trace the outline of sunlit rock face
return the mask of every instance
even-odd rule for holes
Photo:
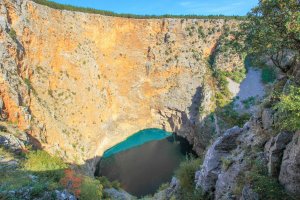
[[[239,22],[234,20],[174,19],[131,19],[51,9],[28,0],[1,0],[0,5],[0,92],[4,116],[32,135],[36,142],[52,154],[58,154],[67,161],[79,164],[102,155],[105,150],[118,143],[137,131],[148,128],[161,128],[187,137],[191,143],[196,144],[199,139],[195,136],[195,129],[214,106],[213,80],[207,61],[225,30],[235,28]],[[204,37],[198,30],[203,27]]]

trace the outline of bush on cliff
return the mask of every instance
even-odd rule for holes
[[[101,181],[88,177],[84,177],[83,181],[80,188],[80,199],[83,200],[97,200],[102,199],[103,195],[103,187],[100,182]]]
[[[191,158],[181,163],[179,168],[176,172],[176,177],[179,179],[180,183],[182,189],[186,191],[193,191],[195,187],[194,178],[195,180],[195,172],[199,169],[202,162],[203,161],[199,158],[197,159]]]
[[[15,41],[17,39],[17,35],[15,30],[12,28],[11,28],[9,32],[10,37]]]
[[[285,94],[280,95],[279,99],[281,100],[275,105],[275,109],[279,110],[278,111],[278,117],[279,119],[277,125],[280,129],[290,131],[295,131],[300,130],[300,87],[292,86],[290,86],[287,93]]]
[[[275,178],[269,176],[267,171],[268,171],[266,166],[261,160],[257,159],[256,160],[250,161],[251,168],[249,172],[246,172],[244,179],[246,183],[251,185],[254,191],[259,195],[260,199],[271,200],[284,200],[291,199],[285,192],[283,188]]]

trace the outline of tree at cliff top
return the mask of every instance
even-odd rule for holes
[[[242,32],[236,36],[240,38],[234,41],[244,41],[243,46],[247,53],[254,55],[266,55],[272,60],[274,65],[280,69],[284,73],[288,72],[294,64],[299,56],[300,48],[300,4],[299,0],[260,0],[259,5],[253,9],[247,16],[248,20],[242,24]],[[283,62],[288,52],[292,52],[295,53],[293,60],[294,61],[287,64]]]

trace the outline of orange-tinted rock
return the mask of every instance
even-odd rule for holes
[[[234,27],[239,23],[233,20],[175,19],[132,19],[58,10],[53,9],[25,0],[18,5],[11,0],[4,0],[0,5],[5,7],[9,14],[0,16],[7,19],[8,26],[12,27],[17,33],[17,40],[22,46],[24,52],[21,57],[11,53],[10,57],[17,60],[14,65],[4,62],[4,66],[15,66],[16,76],[9,75],[10,80],[25,79],[30,86],[30,95],[20,92],[30,110],[32,117],[30,123],[31,133],[43,146],[47,151],[53,154],[58,154],[68,161],[78,163],[100,156],[107,149],[120,142],[132,134],[142,129],[151,128],[163,128],[169,131],[175,131],[188,137],[196,137],[194,127],[198,125],[203,117],[199,111],[201,107],[206,114],[214,108],[213,93],[213,83],[211,73],[206,61],[223,33],[224,26]],[[3,37],[0,31],[0,40],[9,43],[13,43],[5,31]],[[205,33],[205,38],[199,37],[197,29],[202,26]],[[214,27],[220,30],[209,35],[207,31]],[[16,93],[21,88],[14,88],[5,93]],[[5,105],[9,107],[14,104],[9,100],[5,100]],[[18,112],[11,108],[8,114]],[[6,52],[10,52],[10,48],[6,48]],[[15,49],[21,48],[14,44]]]

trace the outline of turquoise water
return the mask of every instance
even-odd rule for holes
[[[172,135],[171,133],[158,129],[152,128],[154,129],[148,129],[140,131],[133,135],[129,137],[124,141],[118,144],[104,152],[103,157],[103,158],[107,158],[111,156],[120,152],[125,151],[132,148],[143,145],[144,144],[151,141],[161,140],[166,138]]]
[[[147,129],[138,132],[121,143],[113,147],[105,152],[103,157],[97,165],[97,168],[95,172],[95,176],[104,176],[111,181],[119,181],[122,189],[139,198],[149,194],[154,194],[158,189],[162,183],[170,182],[174,173],[184,159],[185,160],[187,155],[196,155],[192,150],[192,145],[189,144],[187,140],[175,134],[172,134],[159,129]]]

